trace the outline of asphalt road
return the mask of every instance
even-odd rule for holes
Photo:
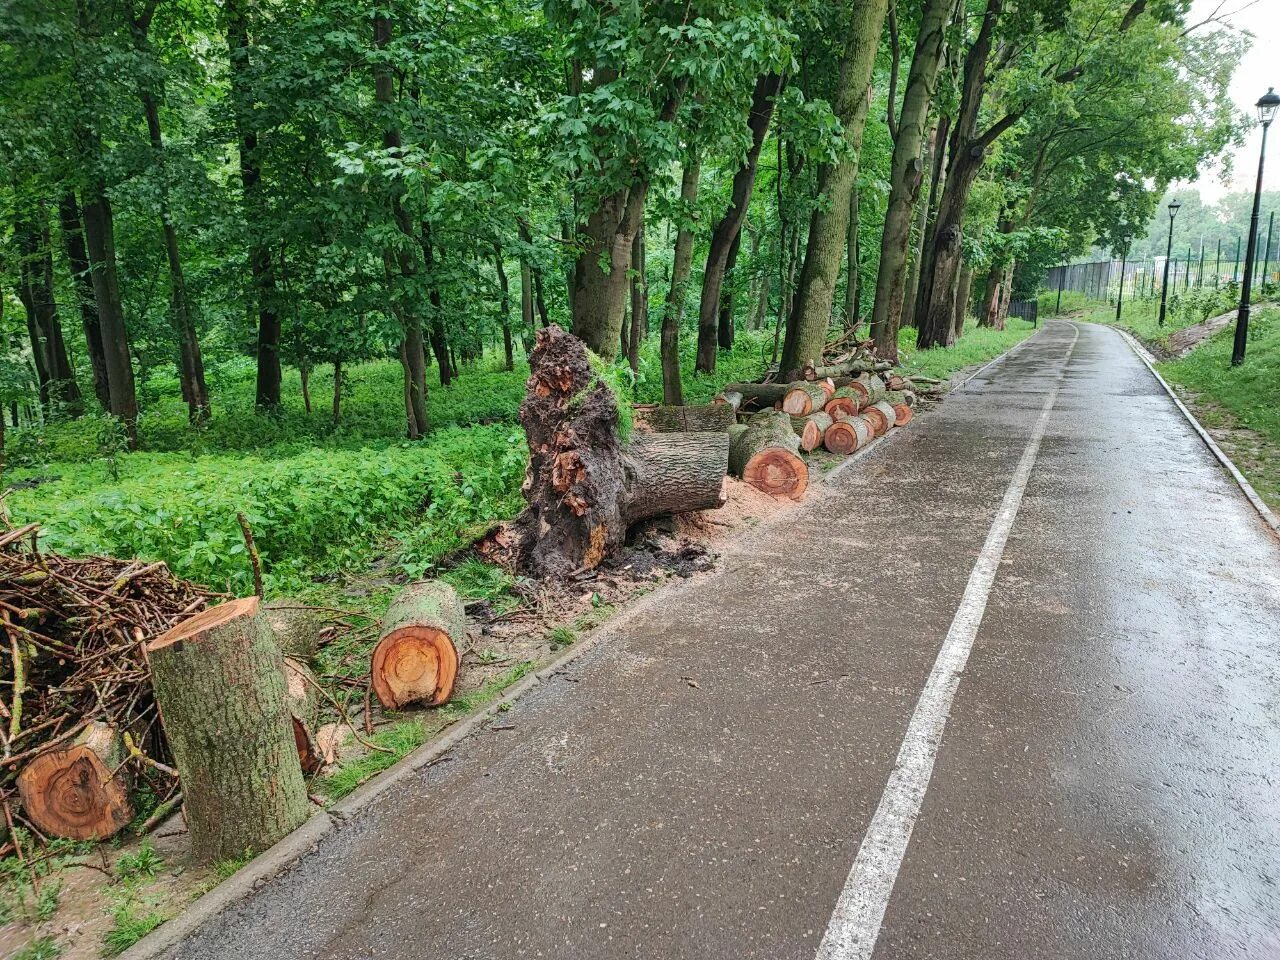
[[[801,509],[735,543],[717,574],[654,597],[597,646],[503,715],[502,727],[469,739],[320,844],[319,850],[179,947],[180,958],[441,958],[733,958],[1229,958],[1280,957],[1280,546],[1152,377],[1113,330],[1055,322],[891,441],[852,463]]]

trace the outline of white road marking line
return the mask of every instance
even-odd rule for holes
[[[1074,335],[996,515],[929,678],[919,698],[884,793],[866,833],[816,955],[817,960],[867,960],[874,950],[887,906],[927,790],[951,705],[981,622],[1010,531],[1016,517],[1071,355],[1079,338],[1079,329],[1073,325]]]

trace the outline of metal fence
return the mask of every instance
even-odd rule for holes
[[[1048,271],[1043,287],[1050,292],[1077,292],[1098,300],[1114,300],[1122,288],[1125,300],[1159,296],[1164,277],[1165,257],[1146,260],[1117,259],[1055,266]],[[1217,287],[1242,281],[1244,266],[1242,254],[1238,248],[1232,255],[1224,257],[1220,244],[1215,251],[1202,247],[1198,252],[1189,248],[1185,256],[1169,258],[1168,281],[1170,294],[1193,287]],[[1280,280],[1280,251],[1263,244],[1260,239],[1254,263],[1253,293]]]

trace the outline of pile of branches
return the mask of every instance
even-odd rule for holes
[[[73,559],[39,549],[37,523],[0,531],[0,621],[5,639],[0,645],[0,793],[7,828],[18,817],[40,837],[44,833],[31,821],[40,819],[32,809],[20,810],[15,798],[21,773],[35,760],[81,741],[96,730],[106,730],[119,742],[115,756],[102,757],[112,780],[147,787],[160,803],[176,796],[177,784],[152,691],[145,643],[224,596],[173,576],[164,564],[95,556]]]

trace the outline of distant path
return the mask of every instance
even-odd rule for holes
[[[532,690],[495,726],[387,793],[304,861],[180,948],[182,958],[285,958],[764,960],[831,958],[1274,958],[1280,943],[1280,547],[1151,376],[1113,329],[1051,320],[1045,329],[888,443],[851,464],[805,506],[735,544],[715,575],[650,597],[559,677]]]
[[[1184,355],[1202,341],[1209,338],[1235,321],[1238,310],[1232,310],[1208,319],[1201,323],[1178,330],[1170,334],[1167,352],[1168,356],[1177,357]]]

